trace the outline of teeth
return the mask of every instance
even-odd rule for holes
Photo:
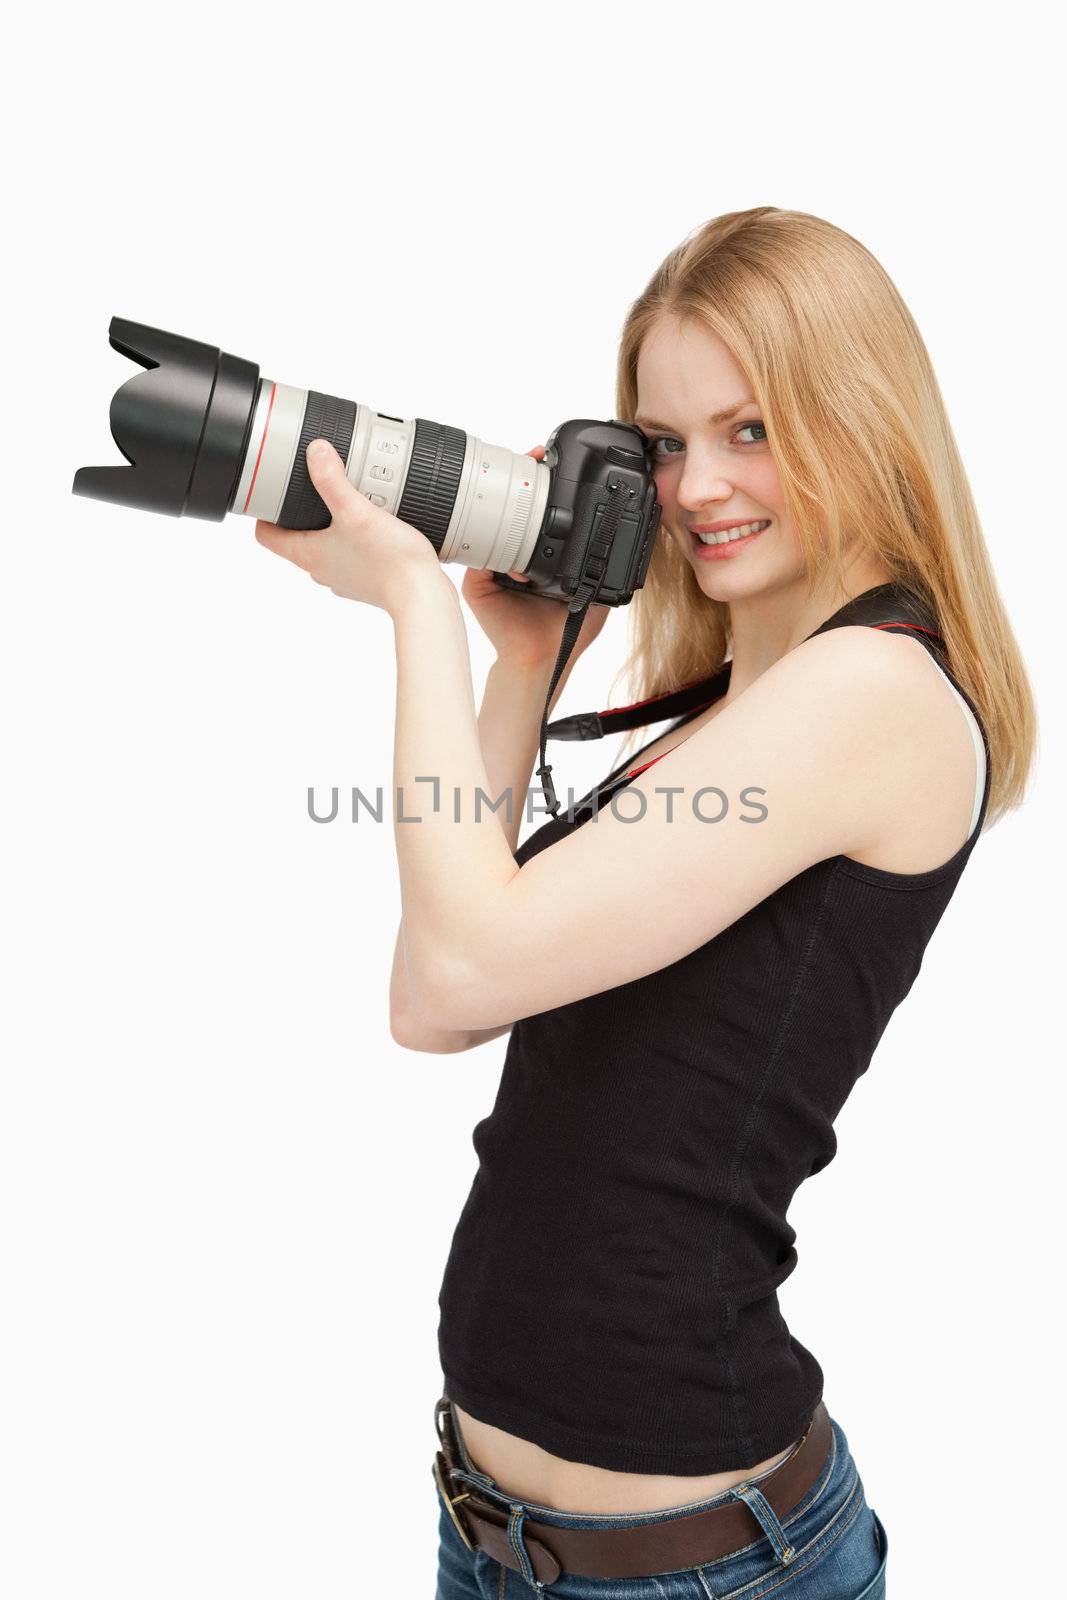
[[[763,529],[769,526],[769,520],[764,520],[742,525],[720,533],[698,534],[697,536],[703,544],[720,544],[732,541]]]

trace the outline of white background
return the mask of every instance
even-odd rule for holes
[[[793,1204],[801,1265],[781,1296],[787,1320],[825,1367],[826,1393],[889,1535],[892,1595],[1020,1593],[1058,1563],[1062,1397],[1061,1260],[1062,768],[1056,683],[1063,638],[1063,339],[1056,57],[1039,6],[543,6],[525,12],[464,4],[442,7],[105,6],[33,13],[9,39],[5,437],[8,441],[4,565],[6,1039],[0,1131],[3,1591],[13,1599],[431,1595],[438,1511],[431,1479],[438,1281],[475,1166],[469,1131],[492,1105],[506,1040],[454,1058],[404,1053],[388,1035],[387,982],[399,904],[390,826],[310,823],[306,787],[389,784],[394,686],[391,626],[382,612],[340,601],[255,544],[250,521],[175,522],[70,496],[76,466],[117,460],[106,422],[111,391],[133,371],[106,344],[113,313],[222,345],[277,379],[444,421],[524,451],[570,415],[613,415],[616,344],[627,308],[667,250],[712,215],[765,203],[816,212],[859,236],[894,276],[929,345],[983,518],[1002,593],[1042,703],[1044,751],[1027,805],[981,840],[910,994],[840,1118],[838,1159]],[[626,641],[620,612],[570,682],[561,711],[607,705]],[[610,748],[562,746],[556,773],[580,791],[613,764]],[[491,658],[468,615],[477,690]]]

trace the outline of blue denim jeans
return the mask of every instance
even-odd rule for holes
[[[551,1585],[538,1585],[527,1562],[527,1575],[499,1563],[482,1550],[469,1551],[458,1534],[439,1490],[439,1563],[435,1600],[628,1600],[824,1600],[884,1600],[887,1538],[880,1521],[866,1501],[863,1486],[841,1425],[831,1417],[832,1437],[825,1464],[813,1486],[780,1520],[767,1501],[750,1487],[758,1478],[721,1495],[657,1511],[626,1514],[570,1514],[513,1497],[473,1466],[460,1438],[459,1450],[480,1494],[498,1503],[510,1515],[509,1538],[517,1553],[522,1551],[521,1528],[526,1515],[559,1527],[647,1525],[736,1498],[744,1498],[765,1532],[737,1552],[700,1566],[638,1578],[610,1579],[563,1574]]]

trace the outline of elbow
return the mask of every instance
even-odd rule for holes
[[[455,1004],[455,994],[446,987],[440,991],[421,986],[402,1008],[391,1007],[389,1019],[390,1034],[395,1044],[407,1049],[435,1053],[449,1053],[464,1048],[469,1032],[468,1026],[462,1019],[463,1008]]]
[[[411,998],[415,1013],[429,1027],[446,1030],[474,1030],[495,1025],[503,1019],[487,1014],[492,1008],[486,1006],[487,984],[467,963],[437,956],[425,971],[412,974],[413,992]]]
[[[423,990],[420,994],[418,1014],[426,1026],[437,1030],[454,1031],[465,1031],[477,1026],[471,1019],[470,1006],[464,1002],[463,992],[454,987],[446,985],[429,991]]]
[[[395,1044],[403,1048],[416,1050],[423,1047],[419,1041],[427,1033],[424,1026],[421,1031],[409,1014],[391,1011],[389,1019],[390,1036]]]
[[[443,1054],[455,1053],[468,1047],[468,1037],[466,1033],[429,1020],[420,1013],[390,1011],[389,1023],[391,1039],[401,1048],[422,1053]]]
[[[390,1015],[390,1034],[393,1042],[402,1048],[413,1051],[425,1053],[439,1053],[441,1035],[432,1031],[408,1016],[396,1016]]]
[[[450,1029],[460,1030],[472,1035],[510,1031],[517,1019],[531,1014],[533,1007],[512,1010],[512,1006],[521,1007],[521,1001],[502,992],[502,988],[486,977],[468,982],[459,983],[437,997],[433,1014],[441,1019],[441,1025]]]

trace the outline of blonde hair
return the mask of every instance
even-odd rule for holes
[[[951,669],[980,711],[991,749],[988,824],[1022,801],[1037,744],[1036,711],[1023,661],[999,594],[976,508],[927,349],[905,303],[881,264],[850,234],[813,215],[766,206],[720,216],[704,224],[668,254],[626,316],[618,358],[616,416],[632,423],[637,409],[637,360],[644,339],[664,314],[701,325],[723,341],[752,386],[814,593],[816,578],[840,579],[843,556],[863,546],[938,616]],[[646,580],[630,605],[630,653],[622,669],[634,699],[644,699],[707,676],[724,665],[730,642],[728,607],[705,596],[666,527],[656,541]]]

